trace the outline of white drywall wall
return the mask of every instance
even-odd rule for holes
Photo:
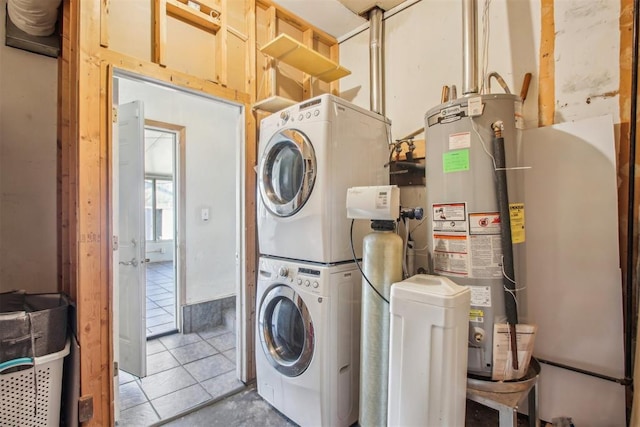
[[[56,292],[58,288],[57,281],[57,203],[56,199],[57,165],[57,110],[58,64],[56,59],[4,46],[5,28],[6,0],[0,0],[0,224],[0,292],[23,288],[29,292]]]
[[[186,126],[186,269],[185,300],[182,304],[193,304],[235,294],[237,284],[236,247],[238,240],[238,220],[241,216],[237,206],[238,169],[237,152],[242,146],[240,129],[241,111],[240,107],[147,83],[119,78],[119,102],[122,104],[140,99],[144,104],[146,118]],[[201,220],[201,211],[204,207],[210,209],[210,221]]]

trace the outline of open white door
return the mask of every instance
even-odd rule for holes
[[[144,111],[142,102],[137,101],[118,106],[118,125],[119,157],[118,161],[119,189],[119,262],[118,266],[119,288],[119,369],[139,377],[146,377],[146,327],[145,320],[146,308],[144,208]]]

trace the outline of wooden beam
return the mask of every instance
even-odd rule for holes
[[[332,36],[311,24],[307,21],[299,17],[288,10],[270,0],[258,0],[255,2],[264,8],[276,7],[277,17],[285,21],[299,30],[303,32],[308,29],[312,29],[315,37],[322,42],[328,45],[332,45],[337,43],[337,40]]]
[[[276,60],[265,56],[267,63],[265,67],[265,73],[264,78],[266,90],[266,98],[277,95],[277,82],[276,78],[277,74],[276,64]],[[271,41],[277,36],[277,12],[275,6],[271,6],[268,8],[267,21],[267,26],[268,40]]]
[[[166,66],[165,51],[166,53],[166,33],[167,29],[166,18],[166,0],[154,0],[153,7],[153,44],[152,62],[156,63],[162,66]]]
[[[339,44],[337,42],[330,46],[330,59],[336,63],[340,62],[339,48]],[[340,88],[339,79],[330,82],[330,93],[336,96],[340,96]]]
[[[112,320],[110,309],[110,287],[108,276],[111,259],[108,223],[109,212],[107,163],[108,153],[103,121],[107,120],[106,95],[105,69],[93,54],[100,49],[100,0],[78,0],[79,22],[78,45],[79,58],[77,78],[78,92],[78,136],[75,142],[77,155],[77,216],[75,226],[77,230],[77,298],[78,336],[80,347],[80,381],[81,395],[94,398],[94,416],[87,425],[113,425],[112,399],[113,393],[112,368],[109,361],[112,350],[110,337]]]
[[[252,104],[256,101],[258,95],[257,92],[256,72],[257,74],[256,63],[256,58],[257,52],[256,45],[257,41],[256,28],[256,15],[255,0],[245,0],[245,21],[247,22],[248,36],[245,52],[246,52],[245,87],[245,92],[250,95],[249,103]],[[249,109],[244,113],[249,115]]]
[[[554,0],[541,0],[541,35],[540,58],[539,83],[538,106],[539,104],[539,126],[548,126],[554,124],[555,120],[555,33]]]
[[[249,102],[250,98],[249,94],[232,89],[226,88],[220,85],[215,82],[163,67],[153,63],[124,55],[107,49],[101,49],[96,56],[101,60],[106,61],[118,69],[149,77],[192,90],[200,91],[213,96],[240,103]]]
[[[113,213],[110,207],[113,199],[112,176],[113,166],[112,162],[113,106],[113,67],[103,61],[100,65],[100,80],[106,84],[101,85],[100,94],[100,149],[101,157],[100,161],[101,173],[101,199],[106,202],[104,207],[105,219],[101,221],[100,234],[104,236],[106,245],[103,244],[101,254],[102,258],[101,262],[109,266],[101,272],[101,283],[108,284],[102,290],[101,299],[106,309],[102,319],[114,319],[113,282],[114,267],[113,262]],[[115,375],[114,367],[113,326],[112,321],[107,323],[106,327],[101,328],[101,341],[107,344],[108,351],[102,355],[101,366],[106,366],[107,379],[113,379]],[[113,384],[108,390],[109,414],[114,414],[114,393]]]
[[[640,230],[634,226],[634,236],[628,236],[628,230],[629,220],[638,225],[639,219],[637,202],[640,198],[640,175],[636,173],[634,184],[635,188],[634,196],[636,201],[633,212],[633,216],[629,219],[629,187],[630,183],[629,170],[632,165],[637,172],[640,166],[637,158],[631,158],[631,140],[630,129],[632,120],[636,120],[636,126],[640,124],[638,117],[631,117],[631,100],[639,94],[632,94],[632,79],[633,25],[634,4],[633,0],[620,0],[620,8],[619,29],[620,33],[619,68],[619,101],[620,121],[617,166],[618,170],[618,195],[620,262],[623,280],[623,305],[626,309],[627,303],[631,298],[632,304],[631,316],[638,312],[637,301],[638,286],[634,286],[631,295],[626,292],[627,274],[627,260],[631,257],[633,266],[638,266],[638,238]],[[633,402],[630,425],[640,425],[640,391],[626,387],[627,402]],[[636,348],[632,350],[635,354],[636,366],[633,379],[636,384],[640,381],[640,371],[639,367],[640,347],[636,343]],[[634,321],[634,327],[624,333],[637,338],[640,337],[640,329]],[[632,283],[637,284],[637,272],[635,268],[632,272]],[[627,245],[630,238],[633,244],[630,254]],[[638,142],[638,135],[636,135],[636,145]]]
[[[222,85],[226,86],[228,82],[228,55],[227,57],[228,49],[228,41],[227,19],[223,19],[221,23],[221,31],[218,32],[215,38],[216,48],[215,46],[216,58],[215,62],[216,74],[216,81]],[[220,0],[221,11],[220,9],[221,16],[227,16],[227,0]]]
[[[244,376],[243,381],[247,382],[255,379],[255,340],[257,269],[257,253],[258,247],[257,243],[256,196],[256,174],[254,169],[257,164],[256,122],[249,104],[245,104],[245,174],[244,205],[245,227],[245,288],[243,294],[242,306],[244,326],[244,346],[246,347],[243,370]]]
[[[303,91],[303,100],[305,100],[313,97],[312,75],[305,73],[303,73],[303,79],[302,83]],[[313,30],[308,29],[303,32],[303,44],[310,49],[314,50],[313,41]]]
[[[110,0],[101,0],[100,5],[101,9],[100,10],[100,45],[103,47],[109,47],[109,31],[108,24],[109,10],[109,6]]]

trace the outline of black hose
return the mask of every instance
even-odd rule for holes
[[[636,138],[637,105],[638,83],[638,62],[640,11],[640,0],[634,0],[633,19],[633,40],[631,92],[630,131],[630,144],[628,172],[629,181],[628,192],[627,233],[627,242],[626,297],[624,318],[625,330],[625,377],[631,381],[633,375],[633,338],[635,312],[633,313],[633,276],[634,267],[633,263],[634,229],[635,185]]]
[[[502,253],[503,282],[505,298],[505,312],[508,324],[513,325],[518,324],[518,315],[517,311],[515,279],[512,240],[510,221],[508,192],[507,187],[506,166],[504,142],[504,138],[500,136],[494,136],[492,140],[495,163],[496,194],[499,209],[500,225],[500,230]]]

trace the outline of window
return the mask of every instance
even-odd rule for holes
[[[174,195],[174,189],[172,179],[152,178],[145,178],[145,227],[146,241],[173,240],[174,215],[173,201]]]

